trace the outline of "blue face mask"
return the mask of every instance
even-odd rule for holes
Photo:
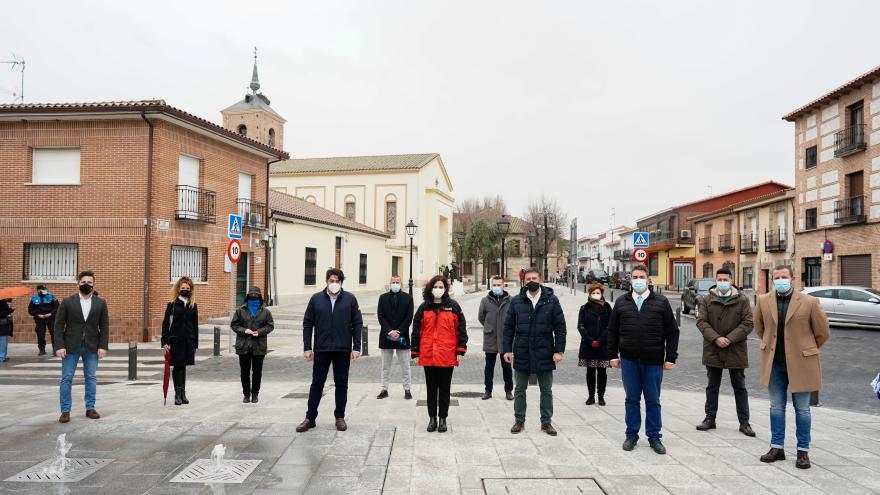
[[[644,292],[648,287],[648,283],[646,279],[633,279],[631,282],[633,288],[635,292],[640,293]]]
[[[397,293],[400,292],[401,288],[401,285],[398,283],[392,283],[390,286],[390,288],[393,293]]]
[[[779,278],[781,279],[774,279],[773,282],[775,290],[779,293],[787,293],[791,288],[791,280],[789,279]]]
[[[491,289],[493,294],[496,296],[501,296],[503,293],[503,288],[501,287],[492,287]]]
[[[718,281],[716,284],[718,291],[722,293],[727,293],[731,288],[731,283],[728,281]]]

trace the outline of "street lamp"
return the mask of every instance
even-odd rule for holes
[[[534,267],[533,254],[533,245],[536,235],[535,229],[530,229],[527,235],[529,243],[529,268]]]
[[[536,227],[543,229],[544,235],[544,246],[543,275],[545,282],[547,279],[549,274],[548,269],[548,252],[549,248],[548,243],[548,232],[550,228],[555,229],[556,227],[550,224],[553,220],[552,214],[544,210],[543,213],[543,225],[539,225]]]
[[[506,280],[505,259],[505,240],[510,230],[510,223],[505,214],[503,215],[497,220],[496,224],[498,231],[501,236],[501,272],[500,274],[503,280]]]
[[[466,232],[456,232],[454,235],[456,240],[458,241],[460,255],[458,259],[458,279],[463,282],[464,256],[464,242],[466,238]]]
[[[413,291],[413,238],[417,231],[417,226],[411,218],[405,227],[407,235],[409,236],[410,242],[409,272],[409,294],[412,295]]]

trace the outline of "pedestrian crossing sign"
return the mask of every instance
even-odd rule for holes
[[[649,248],[649,232],[633,232],[633,248]]]
[[[229,214],[228,231],[228,238],[233,239],[242,239],[242,229],[243,221],[242,216],[233,214]]]

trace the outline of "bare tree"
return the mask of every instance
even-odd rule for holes
[[[531,200],[526,209],[524,219],[530,224],[535,226],[535,238],[533,247],[537,262],[536,264],[549,274],[549,267],[544,267],[545,246],[548,254],[557,252],[560,239],[567,230],[568,215],[559,205],[556,199],[543,194],[537,199]]]

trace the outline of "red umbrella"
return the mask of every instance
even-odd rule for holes
[[[167,405],[167,395],[169,386],[170,372],[170,362],[171,360],[170,351],[166,350],[165,355],[165,359],[163,379],[163,394],[164,398],[163,405]]]
[[[0,300],[9,299],[27,294],[31,292],[30,288],[23,286],[18,286],[16,287],[12,287],[0,289]]]

